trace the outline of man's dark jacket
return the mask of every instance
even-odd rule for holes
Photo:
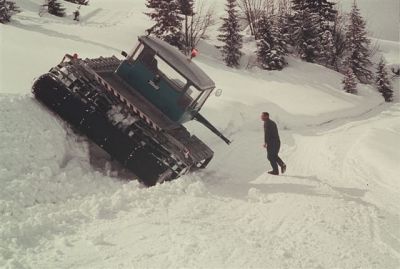
[[[264,128],[265,140],[265,144],[267,144],[267,150],[272,152],[273,151],[279,151],[280,145],[280,140],[277,127],[275,122],[269,119],[264,122]]]

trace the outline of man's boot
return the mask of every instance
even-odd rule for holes
[[[281,168],[281,172],[282,174],[285,173],[286,169],[286,164],[282,164]]]
[[[275,175],[279,175],[279,172],[277,171],[268,171],[268,174]]]

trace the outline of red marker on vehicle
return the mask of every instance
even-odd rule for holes
[[[193,48],[191,52],[191,59],[197,56],[199,52],[198,51],[197,49]]]

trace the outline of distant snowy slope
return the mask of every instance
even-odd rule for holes
[[[8,41],[1,43],[0,55],[1,59],[0,78],[0,92],[12,92],[25,93],[29,92],[34,78],[47,71],[61,60],[65,53],[78,53],[82,58],[104,56],[119,55],[122,50],[130,51],[136,42],[138,35],[144,34],[144,30],[152,24],[143,13],[145,7],[143,1],[121,1],[122,6],[113,6],[112,1],[96,0],[89,6],[80,6],[81,19],[79,23],[72,20],[72,13],[75,9],[76,5],[63,1],[68,16],[61,18],[45,13],[42,18],[38,16],[39,7],[43,0],[20,1],[16,3],[21,6],[22,12],[13,17],[13,23],[6,25],[0,24],[0,39]]]
[[[366,19],[368,28],[375,38],[388,40],[400,42],[399,34],[400,16],[400,1],[396,0],[357,0],[356,2],[361,11],[361,15]],[[338,0],[338,5],[342,7],[346,11],[350,10],[354,0]]]
[[[381,40],[373,39],[372,38],[373,42],[377,42],[380,51],[384,57],[388,65],[399,65],[400,67],[400,42],[391,41],[385,40]]]

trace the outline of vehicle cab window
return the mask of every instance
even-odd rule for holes
[[[197,100],[196,99],[195,109],[198,110],[202,107],[205,102],[210,95],[213,89],[210,89],[203,91]]]
[[[161,75],[164,75],[179,91],[183,91],[184,88],[186,84],[186,79],[179,73],[166,62],[161,58],[157,55],[156,54],[154,58],[157,63],[158,67],[159,72],[160,70]]]
[[[208,97],[211,93],[212,89],[204,90],[206,91],[201,91],[194,87],[195,86],[190,86],[186,92],[186,95],[190,97],[191,101],[191,105],[193,109],[197,109],[196,110],[201,108]]]
[[[186,96],[187,95],[191,98],[192,102],[198,99],[202,92],[198,90],[198,89],[193,86],[190,86],[186,92]]]
[[[143,52],[144,48],[144,47],[143,43],[140,43],[131,54],[130,58],[129,59],[133,61],[136,61],[141,53]]]

